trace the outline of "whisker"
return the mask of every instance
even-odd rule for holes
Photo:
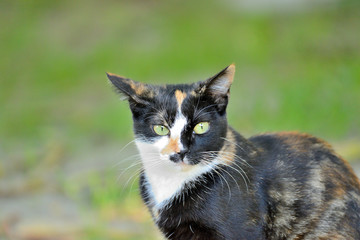
[[[205,161],[205,163],[208,163],[207,166],[209,166],[212,170],[213,171],[220,177],[223,179],[226,184],[228,188],[229,196],[229,200],[227,201],[230,201],[232,193],[231,195],[231,191],[230,186],[229,184],[225,177],[217,170],[216,169],[215,167],[210,164],[208,164],[210,163]]]
[[[130,176],[123,186],[123,188],[127,188],[125,187],[128,186],[129,182],[134,178],[136,179],[136,178],[143,170],[143,168],[141,168],[137,170],[131,175],[133,176]],[[150,167],[153,167],[161,164],[162,163],[158,161],[153,161],[151,166],[150,164]]]
[[[132,159],[140,157],[140,154],[135,154],[133,155],[132,155],[128,157],[126,157],[126,158],[119,161],[111,166],[111,168],[114,168],[120,165],[130,161],[130,160],[134,160]]]
[[[216,113],[218,111],[211,111],[207,112],[204,112],[200,114],[198,114],[195,118],[194,117],[195,121],[203,116],[203,115],[208,114]]]
[[[198,117],[200,114],[201,113],[205,111],[206,109],[216,106],[216,104],[212,104],[212,105],[207,106],[204,108],[200,109],[200,111],[195,112],[194,117],[195,120],[199,118]]]
[[[224,164],[222,163],[217,165],[221,168],[222,168],[221,165],[226,166],[240,174],[246,186],[247,192],[248,190],[248,183],[250,183],[250,179],[248,177],[246,173],[236,162],[232,162],[233,165],[235,165],[235,167],[230,165],[231,164]],[[214,159],[214,158],[219,157],[218,153],[221,151],[209,151],[207,152],[203,152],[202,154],[210,156]],[[209,159],[203,157],[203,160],[209,162]],[[228,152],[223,152],[223,150],[221,153],[225,154]],[[220,160],[226,160],[226,159],[221,158]],[[232,153],[230,153],[228,154],[234,155],[236,155]],[[233,176],[231,176],[234,180]],[[226,161],[222,161],[224,162]]]
[[[220,151],[205,151],[207,152],[202,152],[203,154],[206,153],[204,154],[209,153],[213,153],[217,154],[222,153],[227,154],[229,156],[235,157],[237,159],[242,163],[244,163],[249,167],[253,168],[247,161],[238,155],[232,152]]]
[[[248,178],[246,173],[242,170],[243,169],[239,167],[239,168],[244,174],[244,175],[237,169],[234,167],[230,165],[223,165],[228,167],[239,173],[243,180],[246,186],[247,192],[249,191],[247,180],[248,181],[250,182],[249,178]],[[245,178],[244,176],[245,174]]]
[[[225,168],[224,164],[222,167],[222,165],[218,165],[219,167],[220,168],[228,174],[234,181],[237,186],[239,191],[241,191],[240,187],[237,182],[237,180],[233,177],[231,173],[230,173],[226,170],[225,170],[224,166]],[[245,181],[246,187],[247,185]]]
[[[246,173],[239,165],[234,162],[231,164],[234,164],[237,168],[238,166],[238,170],[240,170],[244,175],[249,183],[250,183],[250,179],[248,177]],[[236,169],[236,168],[230,165],[226,165],[234,169],[235,171]],[[240,172],[238,173],[242,175]],[[246,182],[244,178],[245,184]]]
[[[123,170],[119,176],[117,177],[117,181],[119,181],[123,175],[125,175],[126,172],[132,168],[137,166],[141,164],[141,161],[134,163],[129,166]]]

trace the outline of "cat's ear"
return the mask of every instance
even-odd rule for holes
[[[230,88],[233,81],[234,76],[235,72],[235,66],[236,65],[232,64],[227,67],[212,77],[203,82],[202,81],[196,91],[199,94],[208,96],[214,99],[215,103],[218,104],[220,110],[225,110],[225,109],[227,105],[230,92]]]
[[[202,90],[207,93],[215,96],[219,95],[220,96],[229,95],[229,92],[231,84],[232,84],[235,72],[235,66],[236,65],[232,64],[227,67],[215,75],[205,81],[203,87],[202,85]]]
[[[123,77],[115,74],[110,73],[106,73],[108,78],[118,92],[120,93],[124,100],[128,100],[130,103],[134,103],[146,105],[147,101],[143,99],[145,98],[144,97],[148,96],[150,92],[150,88],[145,84],[137,82],[128,78]]]

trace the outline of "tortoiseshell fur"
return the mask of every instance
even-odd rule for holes
[[[262,134],[246,139],[229,126],[226,119],[226,108],[235,67],[232,65],[206,81],[192,84],[157,86],[143,84],[112,74],[107,75],[110,80],[129,101],[133,116],[135,137],[149,145],[157,142],[160,138],[150,131],[152,124],[165,123],[172,128],[180,111],[187,122],[179,138],[169,140],[169,144],[165,147],[167,152],[175,152],[169,159],[180,166],[185,166],[185,170],[207,163],[217,162],[211,169],[200,173],[193,179],[185,182],[173,196],[161,202],[156,201],[154,182],[149,181],[152,173],[145,169],[140,178],[141,196],[148,207],[156,224],[167,239],[178,240],[239,240],[244,239],[291,240],[360,240],[360,182],[347,162],[337,155],[328,143],[310,135],[296,132],[286,132]],[[208,121],[213,126],[207,135],[201,136],[194,135],[192,129],[198,121]]]

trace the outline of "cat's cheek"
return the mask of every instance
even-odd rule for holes
[[[170,155],[168,154],[163,154],[164,150],[169,143],[170,141],[168,136],[163,136],[156,140],[153,144],[154,149],[156,149],[156,151],[159,155],[160,161],[164,163],[172,162],[170,160]]]
[[[167,141],[167,137],[161,137],[147,141],[143,139],[137,139],[135,142],[140,153],[145,157],[151,157],[149,156],[155,157],[155,155],[161,155],[160,153],[163,146],[167,144],[168,140]]]
[[[155,140],[153,144],[156,149],[157,149],[159,153],[163,150],[164,146],[166,146],[169,142],[169,137],[167,136],[162,136]]]

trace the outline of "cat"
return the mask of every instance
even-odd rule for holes
[[[236,66],[232,64],[207,80],[189,84],[183,84],[159,86],[140,83],[124,77],[108,73],[108,78],[118,92],[127,99],[132,113],[135,142],[142,158],[143,170],[140,176],[140,185],[141,197],[148,208],[156,225],[167,239],[176,240],[215,240],[290,239],[342,239],[347,240],[360,239],[360,182],[347,162],[337,155],[328,143],[310,135],[296,132],[269,133],[245,138],[228,125],[226,111]]]

